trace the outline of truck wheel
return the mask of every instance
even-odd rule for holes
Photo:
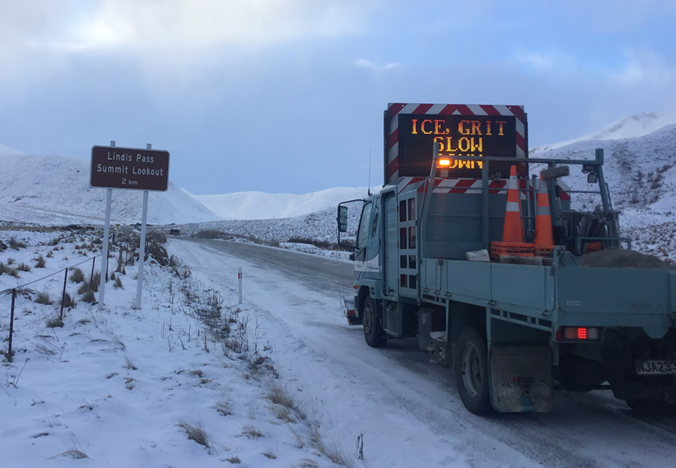
[[[365,339],[368,345],[375,348],[383,347],[386,343],[387,339],[385,338],[381,323],[374,302],[369,295],[367,298],[366,296],[363,312],[363,328]]]
[[[476,415],[486,415],[494,411],[490,401],[487,350],[484,341],[475,328],[466,326],[457,343],[454,364],[456,381],[461,399],[467,410]]]

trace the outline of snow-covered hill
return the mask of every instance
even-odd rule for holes
[[[22,153],[18,151],[4,145],[0,144],[0,155],[11,155],[22,154]]]
[[[635,239],[637,249],[676,261],[676,122],[651,133],[635,137],[611,139],[581,140],[557,148],[537,151],[532,149],[530,156],[534,158],[594,159],[594,148],[603,148],[605,154],[604,175],[610,190],[614,209],[620,211],[620,222],[623,235]],[[596,185],[587,184],[587,175],[583,174],[578,166],[571,166],[571,175],[565,178],[565,182],[574,190],[596,190]],[[592,211],[602,202],[597,194],[574,194],[574,208]],[[599,132],[599,134],[608,136],[610,132]],[[617,135],[627,134],[618,130]],[[624,119],[627,123],[635,119]],[[639,128],[641,124],[635,124],[635,128]],[[630,126],[617,126],[626,129]]]
[[[299,195],[295,194],[276,194],[260,192],[241,192],[219,195],[191,195],[196,199],[224,220],[258,220],[278,218],[288,218],[305,215],[336,207],[340,202],[353,199],[364,199],[367,195],[367,187],[337,187],[317,192]]]
[[[79,158],[63,156],[39,156],[15,154],[0,154],[0,220],[23,223],[54,224],[87,223],[100,224],[104,218],[106,190],[89,186],[89,161]],[[149,196],[148,222],[152,224],[164,224],[209,221],[219,218],[171,182],[167,192],[151,192]],[[111,218],[113,222],[132,223],[140,222],[142,209],[142,192],[131,190],[113,190]]]
[[[618,140],[631,138],[635,138],[651,134],[668,126],[676,124],[676,113],[653,112],[651,113],[641,113],[621,120],[595,133],[568,141],[556,143],[530,149],[530,153],[534,154],[557,149],[579,142],[605,140]]]

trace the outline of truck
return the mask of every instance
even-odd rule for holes
[[[366,344],[377,349],[396,339],[414,339],[436,364],[453,368],[459,394],[466,409],[479,416],[494,412],[551,412],[553,390],[586,391],[606,388],[637,411],[662,411],[673,408],[676,401],[676,270],[668,268],[619,268],[586,266],[581,260],[597,255],[621,255],[632,247],[629,239],[620,237],[618,212],[614,210],[603,170],[604,156],[602,148],[584,159],[558,159],[528,158],[528,118],[523,106],[392,103],[384,113],[384,183],[381,191],[364,200],[356,236],[354,258],[355,292],[344,302],[349,325],[362,325]],[[574,210],[570,199],[580,193],[594,193],[601,201],[594,211]],[[590,190],[571,190],[564,181],[572,166],[586,175]],[[338,205],[338,232],[347,232],[347,204]],[[507,239],[507,222],[519,239]]]

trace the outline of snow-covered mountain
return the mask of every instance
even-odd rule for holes
[[[305,215],[336,207],[340,202],[353,199],[364,199],[367,195],[367,187],[356,188],[350,187],[337,187],[317,192],[299,195],[295,194],[276,194],[260,192],[241,192],[219,195],[191,195],[196,199],[221,218],[225,220],[258,220],[278,218],[288,218]]]
[[[567,141],[536,147],[530,149],[530,154],[534,154],[557,149],[579,142],[589,141],[610,140],[618,140],[641,137],[655,132],[665,127],[676,124],[676,113],[653,112],[651,113],[642,113],[620,120],[609,126],[599,131],[592,134]]]
[[[583,139],[565,144],[531,149],[530,158],[572,159],[594,159],[594,148],[603,148],[605,154],[604,175],[610,191],[614,209],[619,211],[622,234],[635,240],[636,249],[676,261],[676,123],[672,123],[644,135],[643,130],[651,127],[651,123],[667,121],[649,118],[643,120],[636,117],[624,120],[609,129],[595,134],[600,139]],[[587,184],[587,175],[582,173],[579,166],[571,166],[571,174],[564,180],[573,190],[597,190],[597,185]],[[574,208],[592,211],[602,203],[598,194],[573,194]],[[609,138],[613,136],[632,135],[638,136],[623,138]],[[653,114],[641,114],[645,117]]]
[[[88,223],[99,224],[104,220],[106,189],[91,187],[89,183],[89,161],[75,157],[59,156],[39,156],[16,154],[0,154],[0,220],[24,223],[53,224]],[[213,220],[219,218],[171,182],[166,192],[150,192],[149,197],[148,222],[152,224],[187,223]],[[113,190],[111,218],[113,222],[126,223],[140,222],[142,210],[142,192],[133,190]]]
[[[22,154],[22,153],[18,151],[1,144],[0,145],[0,155],[11,155]]]

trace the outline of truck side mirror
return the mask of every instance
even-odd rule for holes
[[[342,206],[342,205],[338,207],[338,213],[337,217],[338,225],[338,232],[347,232],[348,220],[347,216],[348,214],[348,210],[347,206]]]

